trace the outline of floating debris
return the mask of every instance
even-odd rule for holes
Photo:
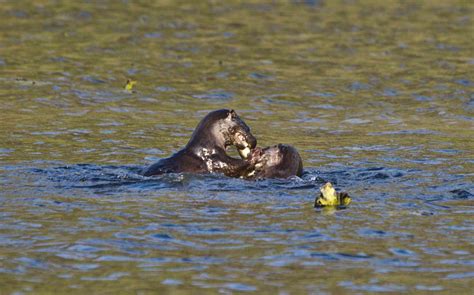
[[[126,85],[125,86],[125,90],[128,91],[132,91],[134,87],[137,83],[138,82],[130,79],[127,79]]]
[[[330,182],[328,182],[320,188],[320,193],[319,197],[316,197],[314,207],[319,208],[328,206],[339,207],[343,207],[348,206],[351,202],[351,197],[347,193],[343,192],[336,192],[333,186]]]

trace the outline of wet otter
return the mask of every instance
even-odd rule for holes
[[[228,176],[237,177],[241,176],[248,168],[256,163],[251,158],[251,149],[255,148],[257,142],[255,137],[251,134],[250,129],[240,118],[234,110],[223,109],[211,112],[202,119],[194,131],[190,140],[184,148],[172,156],[161,160],[145,169],[142,175],[149,176],[170,173],[188,172],[195,173],[211,173],[213,172],[222,173]],[[247,160],[238,159],[231,157],[226,154],[226,148],[232,145],[236,146],[242,158]]]
[[[283,144],[279,144],[274,146],[263,148],[264,149],[257,148],[252,152],[251,159],[255,164],[252,170],[248,170],[243,178],[250,179],[275,178],[287,178],[293,176],[302,176],[303,167],[302,160],[297,150],[292,146]]]

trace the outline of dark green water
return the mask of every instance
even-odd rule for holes
[[[314,1],[264,2],[226,1],[155,2],[103,1],[96,3],[56,1],[5,1],[0,7],[0,294],[182,294],[189,293],[328,294],[407,293],[470,294],[474,286],[474,140],[474,4],[470,1]],[[145,179],[136,173],[141,168],[184,147],[198,121],[210,111],[221,108],[234,108],[247,123],[262,147],[279,143],[293,144],[303,156],[306,174],[300,179],[251,182],[219,176],[172,175]],[[311,208],[317,190],[327,180],[354,196],[349,208],[332,213]],[[133,92],[123,90],[127,79],[138,81]]]

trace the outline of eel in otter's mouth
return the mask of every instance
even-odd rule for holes
[[[247,146],[242,149],[238,149],[238,152],[240,156],[244,159],[248,159],[251,153],[251,149],[250,149],[247,144]]]
[[[251,155],[254,148],[256,147],[257,143],[256,139],[251,135],[246,134],[239,132],[238,131],[235,135],[234,140],[235,138],[234,144],[237,148],[239,154],[241,158],[247,160]]]
[[[246,139],[241,138],[240,142],[236,145],[238,152],[242,159],[248,159],[252,152],[252,145],[245,140]]]

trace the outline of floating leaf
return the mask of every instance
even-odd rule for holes
[[[351,202],[351,198],[347,193],[343,192],[336,192],[333,186],[329,181],[325,185],[320,188],[320,193],[319,197],[316,197],[314,207],[337,206],[348,206]]]
[[[138,81],[136,81],[129,79],[128,79],[125,86],[125,90],[130,91],[132,91],[133,88],[137,82]]]

